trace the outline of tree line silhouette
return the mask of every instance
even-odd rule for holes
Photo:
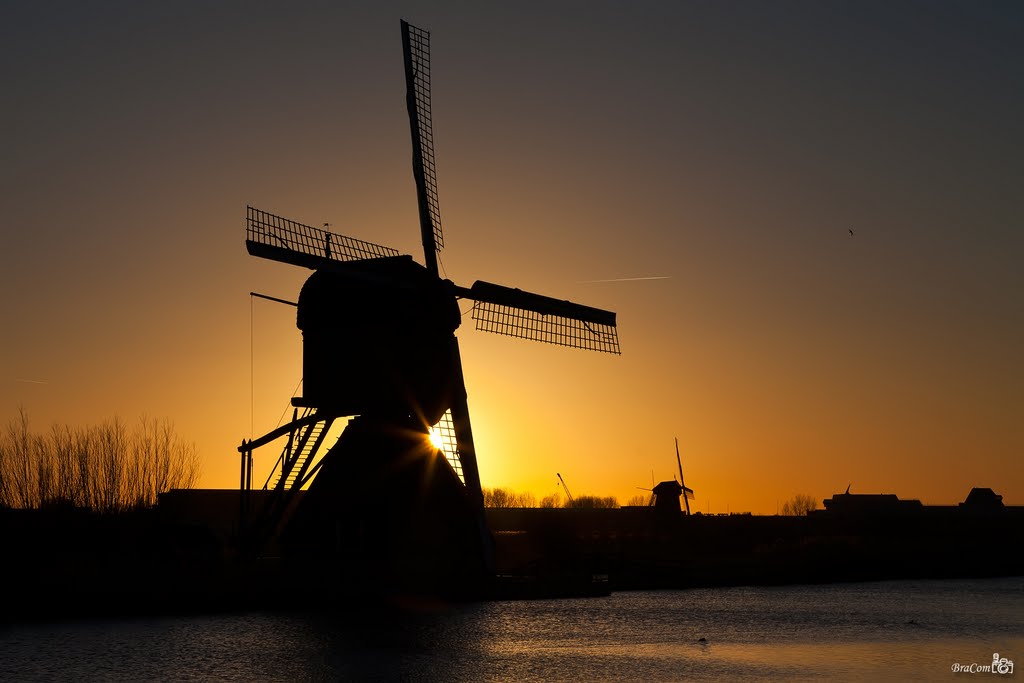
[[[517,492],[506,488],[499,487],[495,488],[483,488],[484,504],[486,508],[545,508],[612,509],[621,507],[617,498],[613,496],[603,497],[586,495],[574,497],[571,501],[563,498],[557,493],[544,497],[538,501],[534,494]],[[804,516],[817,509],[817,500],[812,496],[805,494],[798,494],[782,505],[780,513],[784,516]],[[626,506],[648,506],[650,499],[650,495],[636,494],[626,502]]]
[[[169,421],[142,417],[131,429],[117,417],[93,426],[73,428],[67,425],[53,425],[47,434],[32,432],[27,411],[21,409],[17,418],[11,420],[0,435],[0,507],[36,509],[56,505],[66,505],[103,513],[123,511],[156,505],[158,494],[173,488],[192,488],[197,482],[200,471],[199,455],[195,445],[180,438]]]
[[[571,501],[563,498],[557,493],[541,498],[539,502],[533,494],[516,492],[502,487],[492,488],[482,488],[484,499],[484,507],[489,508],[573,508],[581,509],[614,508],[620,507],[617,498],[613,496],[604,497],[587,495],[573,497]]]

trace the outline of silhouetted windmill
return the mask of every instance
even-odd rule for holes
[[[694,496],[693,490],[685,486],[678,442],[678,438],[675,438],[675,444],[677,463],[679,470],[679,480],[662,481],[651,489],[641,489],[651,491],[652,495],[649,505],[667,512],[681,512],[680,497],[685,503],[686,515],[690,514],[689,500]]]
[[[615,313],[481,281],[467,288],[439,276],[437,256],[443,245],[431,124],[429,33],[401,21],[413,165],[425,265],[391,248],[318,229],[248,206],[246,246],[249,254],[314,270],[299,293],[297,323],[303,334],[303,392],[291,402],[305,412],[295,414],[292,423],[238,448],[243,454],[243,490],[251,487],[252,449],[289,434],[276,482],[264,485],[279,494],[265,513],[279,530],[288,518],[291,493],[317,476],[306,497],[311,497],[317,488],[331,490],[330,496],[352,496],[366,502],[371,494],[393,502],[395,496],[416,496],[417,478],[432,477],[446,480],[430,490],[455,491],[450,482],[458,483],[461,496],[469,509],[482,513],[482,495],[456,331],[462,321],[458,300],[473,301],[471,313],[476,329],[565,346],[619,354]],[[436,452],[426,439],[431,426],[440,423],[455,440],[454,452],[445,452],[450,471],[446,474],[432,464]],[[355,415],[334,447],[317,462],[316,454],[333,419]],[[415,476],[401,477],[394,473],[404,467],[419,467]]]

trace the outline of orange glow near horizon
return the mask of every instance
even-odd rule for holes
[[[573,495],[615,496],[623,504],[643,487],[677,476],[675,436],[695,511],[773,513],[795,494],[891,493],[933,504],[956,504],[975,486],[991,487],[1008,504],[1024,505],[1024,284],[1021,192],[1024,94],[1018,83],[1024,48],[1002,6],[963,3],[935,13],[923,29],[906,8],[859,7],[856,16],[830,5],[613,3],[579,17],[537,6],[441,5],[422,18],[432,37],[433,120],[440,210],[444,224],[443,277],[466,288],[478,279],[617,312],[622,356],[590,353],[477,332],[466,314],[458,335],[482,485],[550,496],[561,472]],[[294,301],[310,271],[249,256],[244,248],[246,204],[422,258],[397,17],[389,7],[247,8],[245,20],[210,23],[207,8],[182,7],[169,22],[145,2],[118,8],[118,21],[85,5],[63,24],[30,2],[8,17],[6,114],[9,118],[0,189],[6,227],[0,257],[0,428],[24,406],[37,433],[55,424],[90,425],[109,418],[166,417],[203,455],[202,488],[235,488],[239,480],[239,442],[268,432],[293,414],[289,401],[302,374],[302,340],[292,307],[249,299],[250,290]],[[278,453],[266,453],[254,465],[269,469]]]

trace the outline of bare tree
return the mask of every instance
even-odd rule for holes
[[[128,493],[139,504],[152,504],[159,493],[172,488],[190,488],[195,485],[199,472],[198,453],[194,445],[184,443],[174,434],[172,425],[167,421],[160,422],[143,417],[132,437],[132,447],[136,456],[132,459],[131,482]]]
[[[808,514],[817,508],[817,502],[815,498],[809,495],[803,494],[797,494],[790,500],[784,503],[782,507],[782,515],[791,516],[803,516]]]
[[[614,496],[604,497],[585,495],[575,497],[571,503],[567,503],[566,507],[585,509],[611,509],[620,507],[617,500]]]
[[[642,494],[636,494],[629,498],[626,504],[628,506],[648,506],[649,496],[645,496]]]
[[[488,508],[507,508],[512,507],[511,502],[512,495],[510,491],[504,488],[498,487],[493,489],[483,488],[482,490],[484,501],[484,506]]]
[[[76,446],[78,439],[66,425],[62,426],[54,425],[51,429],[49,437],[49,447],[55,463],[55,477],[53,498],[58,501],[75,503],[75,493],[79,488],[79,473],[77,462]]]
[[[564,499],[557,493],[543,497],[539,502],[533,494],[527,493],[520,493],[500,487],[492,489],[483,488],[485,508],[529,508],[538,507],[547,509],[556,508],[619,508],[619,503],[615,497],[580,496],[575,498],[571,501]]]
[[[544,497],[540,502],[540,508],[558,508],[562,507],[561,500],[561,496],[557,493]]]
[[[484,506],[488,508],[527,508],[536,506],[536,498],[530,493],[520,493],[500,487],[491,489],[487,488],[482,489],[484,500]]]
[[[96,460],[92,482],[94,486],[97,500],[96,509],[103,512],[114,511],[128,506],[124,504],[123,498],[126,488],[126,472],[129,461],[128,452],[128,439],[124,424],[116,417],[101,424],[96,430],[98,441]]]
[[[527,508],[533,508],[537,507],[536,497],[531,493],[526,492],[518,494],[517,504],[516,507]]]
[[[180,439],[169,422],[142,419],[135,431],[129,431],[123,422],[116,418],[86,429],[72,429],[65,425],[52,427],[47,437],[35,435],[30,430],[27,413],[23,409],[0,436],[0,506],[33,508],[60,502],[99,511],[108,512],[156,504],[158,494],[171,488],[189,488],[195,485],[199,474],[199,457],[195,446]]]
[[[539,507],[536,497],[530,493],[522,493],[501,487],[482,489],[485,508],[530,508]],[[562,499],[558,493],[541,498],[539,508],[585,508],[589,509],[600,508],[620,508],[618,501],[615,497],[580,496],[575,498],[570,502]]]
[[[40,472],[39,461],[42,448],[41,440],[31,433],[28,414],[23,408],[19,408],[19,413],[17,418],[9,422],[0,442],[0,493],[3,497],[0,501],[0,505],[12,507],[34,507]]]

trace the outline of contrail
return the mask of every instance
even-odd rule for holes
[[[668,279],[672,276],[647,276],[645,277],[632,277],[624,278],[604,279],[581,281],[577,282],[582,284],[595,283],[623,282],[634,281],[661,280]]]
[[[15,382],[36,384],[45,385],[49,383],[47,380],[43,380],[25,379],[19,378],[14,380]]]

